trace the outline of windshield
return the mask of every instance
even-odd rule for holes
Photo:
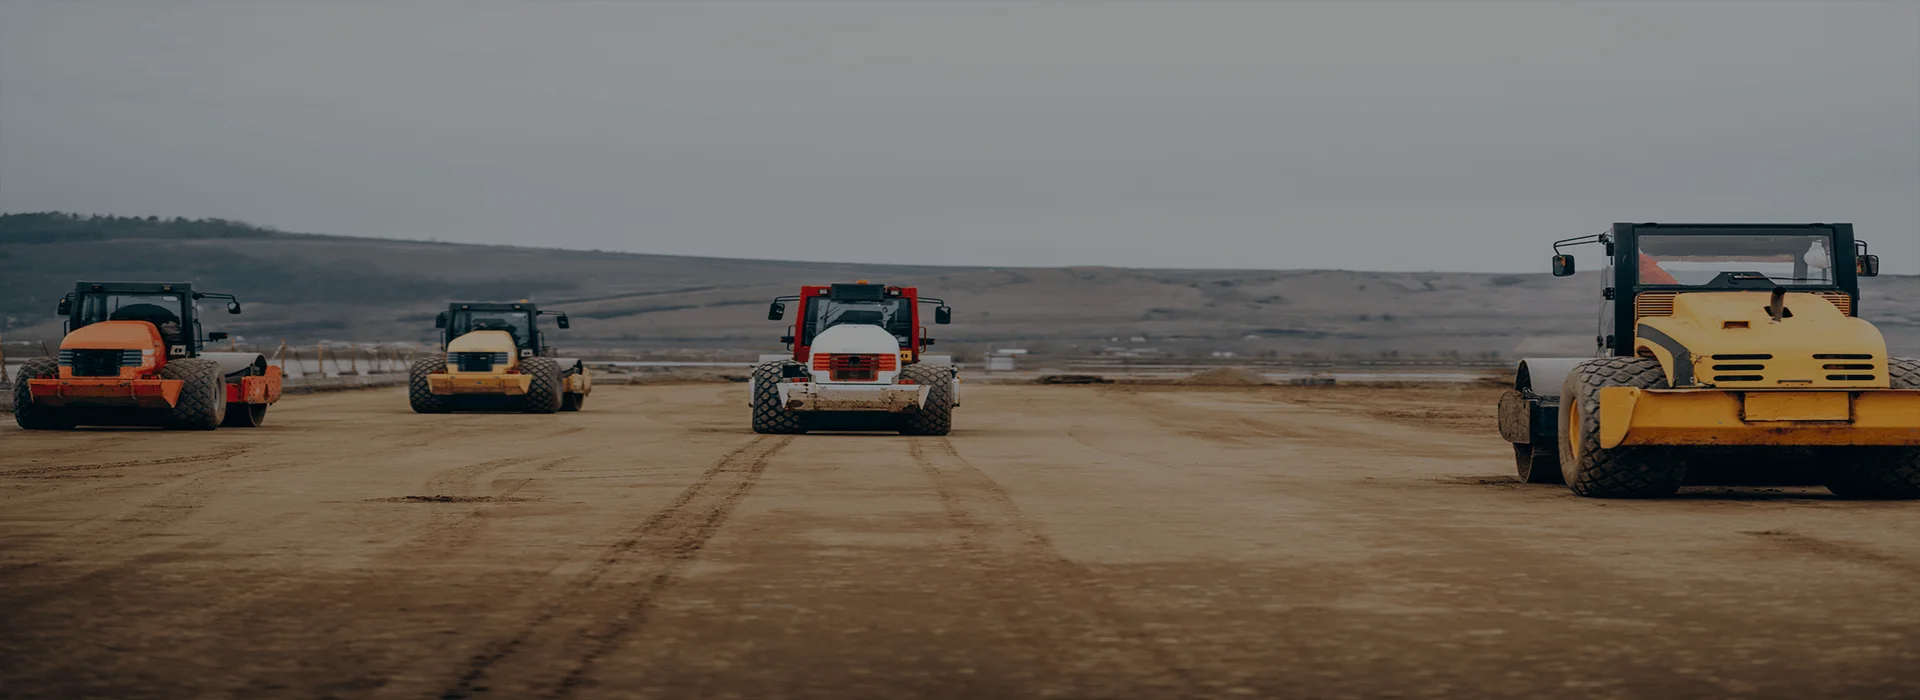
[[[848,324],[878,325],[889,331],[903,349],[911,343],[912,318],[909,299],[895,298],[872,301],[838,301],[823,297],[809,299],[803,343],[811,345],[815,335],[835,325]]]
[[[502,310],[498,311],[478,310],[464,310],[457,312],[450,326],[454,338],[474,331],[489,330],[507,331],[513,338],[518,348],[528,348],[531,340],[532,319],[528,311]]]
[[[74,317],[75,327],[92,323],[111,320],[141,320],[157,324],[166,322],[180,323],[184,308],[181,296],[172,294],[162,295],[115,294],[97,293],[83,295],[78,313]]]
[[[160,332],[164,341],[171,345],[185,344],[182,322],[185,302],[180,294],[131,294],[91,293],[81,295],[79,305],[71,320],[71,328],[76,329],[94,323],[106,321],[144,321],[153,324]]]
[[[1698,286],[1744,282],[1767,282],[1785,286],[1834,284],[1830,236],[1823,234],[1689,235],[1652,235],[1639,236],[1639,281],[1644,284]]]

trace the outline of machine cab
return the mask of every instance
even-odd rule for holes
[[[511,337],[521,357],[547,356],[550,349],[544,341],[544,334],[539,330],[537,319],[542,314],[555,315],[557,327],[569,328],[569,321],[565,313],[540,311],[535,304],[525,302],[507,303],[467,302],[450,304],[449,309],[436,317],[436,327],[442,329],[441,344],[443,350],[454,340],[471,333],[482,331],[501,331]]]
[[[917,288],[870,284],[862,281],[854,283],[802,287],[800,295],[776,298],[769,310],[769,320],[784,319],[787,301],[797,302],[797,321],[793,333],[782,339],[792,347],[796,361],[806,361],[816,338],[830,328],[843,325],[877,326],[893,337],[902,361],[911,363],[935,340],[926,336],[919,307],[922,303],[935,304],[935,324],[951,323],[951,309],[940,299],[919,297]]]
[[[206,334],[199,318],[199,301],[206,298],[226,298],[228,313],[240,313],[240,304],[230,295],[195,292],[189,283],[105,283],[79,282],[73,292],[63,297],[58,304],[58,313],[65,318],[66,332],[71,333],[93,324],[111,321],[138,321],[152,324],[158,331],[170,358],[199,356],[205,341],[225,339],[226,333]]]
[[[1858,277],[1878,274],[1878,258],[1866,252],[1866,244],[1855,240],[1851,224],[1615,224],[1610,232],[1556,241],[1553,274],[1566,277],[1576,272],[1575,258],[1562,248],[1597,242],[1607,254],[1601,292],[1603,302],[1596,344],[1597,355],[1631,356],[1636,352],[1631,340],[1642,317],[1671,315],[1675,295],[1692,292],[1810,292],[1826,298],[1848,316],[1858,316]]]

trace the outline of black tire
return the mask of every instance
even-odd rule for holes
[[[549,358],[539,357],[532,357],[521,360],[519,368],[521,373],[532,376],[527,393],[523,397],[522,410],[527,413],[549,414],[557,412],[562,409],[564,389],[563,377],[558,363]]]
[[[915,384],[928,387],[927,397],[920,409],[905,413],[899,432],[904,435],[944,436],[950,433],[953,402],[954,377],[951,367],[944,365],[913,364],[901,372],[901,379],[912,379]]]
[[[756,433],[769,434],[801,434],[807,431],[807,416],[789,409],[781,403],[777,385],[783,381],[783,367],[797,364],[790,359],[761,364],[754,369],[752,377],[753,392],[752,403],[752,428]]]
[[[167,409],[161,425],[170,429],[197,430],[211,430],[221,426],[227,414],[227,395],[225,378],[218,364],[210,360],[195,358],[183,358],[167,362],[159,371],[160,378],[178,380],[182,382],[178,399],[171,409]]]
[[[1671,495],[1683,484],[1687,466],[1672,449],[1645,446],[1602,449],[1598,442],[1599,421],[1598,410],[1600,388],[1618,386],[1652,389],[1668,387],[1667,379],[1657,360],[1636,357],[1610,357],[1584,361],[1571,371],[1563,384],[1561,396],[1560,465],[1564,481],[1575,494],[1597,498],[1651,498]]]
[[[438,414],[452,412],[450,397],[433,394],[429,382],[429,375],[446,373],[447,364],[444,356],[416,359],[409,368],[409,398],[412,409],[417,413],[428,414]]]
[[[15,418],[20,428],[28,430],[69,430],[75,427],[67,411],[61,408],[36,404],[32,400],[28,381],[32,379],[58,379],[58,361],[53,358],[36,358],[27,361],[14,379],[12,399]]]
[[[1904,500],[1920,498],[1920,447],[1868,447],[1835,450],[1824,477],[1825,484],[1829,491],[1841,498],[1868,500]],[[1920,389],[1920,360],[1905,358],[1889,358],[1888,365],[1891,389]]]
[[[573,412],[581,411],[586,400],[586,395],[578,393],[568,392],[564,394],[560,411]]]
[[[1550,446],[1543,446],[1513,443],[1516,462],[1516,474],[1519,480],[1525,483],[1540,484],[1563,484],[1564,480],[1559,462],[1558,452]]]

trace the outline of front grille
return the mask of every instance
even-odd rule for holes
[[[830,380],[851,382],[876,381],[879,372],[892,371],[896,368],[898,359],[895,354],[837,354],[815,353],[812,359],[813,370],[828,372]]]
[[[111,377],[118,376],[121,368],[127,366],[138,367],[142,362],[142,352],[138,350],[104,350],[90,349],[72,350],[64,349],[59,352],[58,360],[60,365],[71,368],[72,377]]]
[[[456,370],[464,372],[491,372],[496,365],[506,365],[509,361],[509,354],[505,352],[451,352],[448,358],[448,364]]]

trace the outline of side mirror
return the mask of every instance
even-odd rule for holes
[[[950,307],[943,305],[935,308],[935,324],[950,324],[952,319],[952,311]]]
[[[230,301],[226,307],[228,313],[236,315],[242,313],[242,307],[240,303],[236,301]]]
[[[569,318],[565,313],[557,315],[556,322],[557,327],[561,329],[570,329],[570,322]]]
[[[57,304],[57,314],[61,316],[70,316],[72,295],[68,294],[60,299]]]
[[[785,303],[780,302],[773,302],[769,308],[767,316],[768,320],[782,320],[786,311]]]
[[[1575,260],[1572,255],[1561,254],[1553,256],[1552,263],[1552,274],[1557,277],[1564,277],[1574,275],[1576,270]]]
[[[438,329],[445,329],[448,324],[448,320],[446,312],[439,312],[435,318],[435,327]]]
[[[207,339],[210,341],[218,341],[225,340],[229,337],[229,333],[216,331],[207,333]]]
[[[1878,255],[1869,254],[1856,257],[1856,271],[1859,277],[1874,277],[1878,275],[1879,267]]]

